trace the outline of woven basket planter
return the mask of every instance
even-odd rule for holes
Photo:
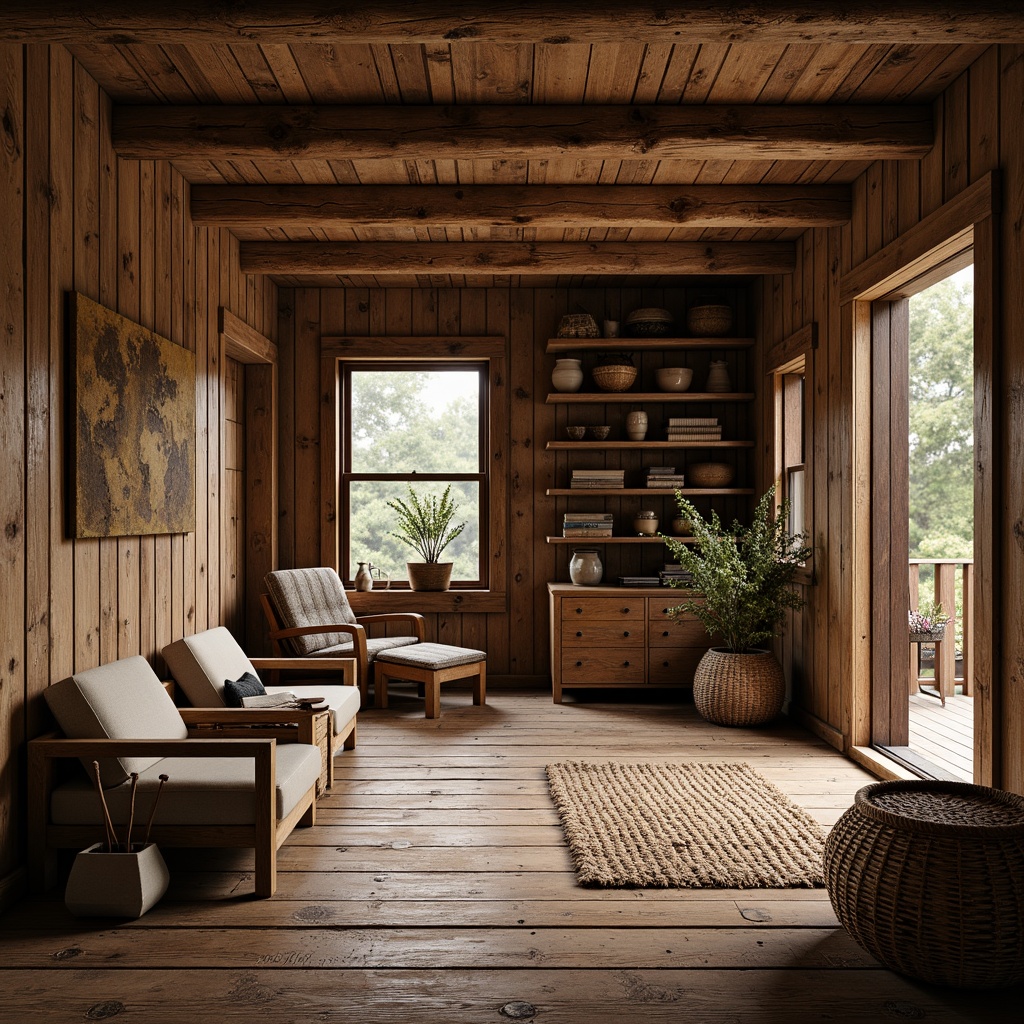
[[[621,392],[630,388],[636,379],[638,371],[636,367],[628,364],[617,364],[594,367],[591,372],[596,385],[600,390],[610,392]]]
[[[1009,986],[1024,981],[1024,797],[988,788],[962,783],[917,780],[873,784],[862,789],[829,834],[824,851],[824,874],[832,905],[841,923],[864,949],[891,969],[927,982],[969,988]]]
[[[747,653],[735,653],[719,648],[710,648],[701,659],[694,674],[694,703],[699,714],[711,723],[728,726],[748,726],[762,724],[772,720],[780,713],[785,695],[785,683],[781,667],[771,651],[754,651]]]
[[[687,313],[687,328],[691,335],[697,337],[717,337],[725,335],[730,331],[733,321],[732,309],[727,305],[710,304],[691,307]]]
[[[410,586],[413,591],[448,591],[453,567],[453,563],[406,563]]]
[[[557,332],[557,338],[580,338],[584,339],[599,338],[601,333],[595,318],[590,314],[567,314],[561,318]]]
[[[932,631],[927,633],[910,633],[910,642],[925,643],[940,641],[944,639],[946,628],[946,623]]]

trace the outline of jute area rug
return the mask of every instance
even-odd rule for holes
[[[596,887],[756,888],[820,887],[823,883],[821,862],[825,832],[813,818],[747,764],[692,763],[683,765],[640,763],[634,764],[563,762],[546,766],[550,789],[561,819],[580,885]]]

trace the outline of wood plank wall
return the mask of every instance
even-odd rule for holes
[[[217,332],[217,309],[222,303],[266,335],[276,327],[276,288],[238,272],[237,245],[227,231],[193,227],[188,215],[187,184],[167,163],[117,161],[110,147],[110,102],[91,77],[60,47],[0,45],[0,326],[0,445],[5,463],[0,478],[0,806],[0,904],[24,858],[24,741],[49,726],[41,692],[53,681],[108,660],[140,653],[155,662],[158,650],[176,636],[239,618],[244,574],[231,568],[234,549],[221,523],[230,524],[220,491],[226,438],[221,422],[226,403]],[[69,541],[64,534],[64,292],[75,289],[197,352],[197,531],[192,535]]]
[[[796,274],[765,279],[761,292],[759,318],[766,347],[782,339],[806,323],[817,321],[820,340],[813,373],[814,534],[818,583],[807,590],[808,604],[793,622],[783,648],[784,661],[792,667],[795,703],[825,726],[823,736],[851,735],[849,690],[852,676],[852,638],[848,629],[854,592],[850,544],[853,510],[852,463],[848,441],[852,426],[853,389],[851,332],[840,318],[839,283],[841,276],[990,171],[999,168],[1002,184],[1000,309],[1002,342],[994,372],[1002,409],[996,432],[1002,472],[1001,593],[996,595],[1003,647],[1001,669],[1002,713],[996,725],[1002,741],[1002,786],[1024,793],[1024,491],[1024,311],[1024,136],[1021,128],[1024,105],[1024,48],[992,47],[936,101],[937,145],[923,161],[876,162],[854,183],[853,221],[845,228],[809,230],[799,242]],[[768,430],[767,409],[762,407],[762,431]]]
[[[545,535],[561,533],[561,516],[569,507],[567,499],[545,496],[546,488],[567,486],[570,462],[565,454],[544,451],[547,440],[566,439],[566,423],[610,424],[613,437],[624,437],[624,418],[631,405],[600,404],[584,408],[545,404],[555,357],[545,354],[545,342],[555,334],[561,315],[583,309],[621,321],[630,310],[643,306],[664,306],[681,318],[697,291],[649,289],[281,289],[278,338],[280,371],[280,567],[320,565],[319,410],[307,399],[319,386],[319,337],[334,335],[499,335],[508,339],[511,404],[509,514],[509,604],[506,614],[428,613],[427,629],[430,639],[487,649],[489,675],[549,676],[547,581],[567,581],[571,548],[546,544]],[[606,580],[625,572],[655,569],[665,561],[662,549],[634,546],[604,549]],[[619,527],[639,507],[656,507],[671,519],[671,498],[592,499],[614,513]],[[617,453],[573,457],[572,466],[623,466],[639,477],[641,459],[633,452],[621,464]],[[752,427],[748,407],[721,407],[726,434],[749,435]],[[736,388],[753,388],[749,350],[727,353]],[[734,287],[724,295],[737,309],[736,333],[750,331],[749,288]],[[652,390],[654,365],[675,365],[680,358],[650,352],[637,360],[644,385]],[[684,406],[650,408],[650,437],[664,436],[663,416],[685,414]],[[694,389],[703,388],[709,355],[687,354],[681,362],[695,368]],[[744,450],[726,455],[737,460],[740,475],[752,473],[752,454]],[[745,514],[744,500],[726,499],[717,506],[724,515]],[[648,452],[643,465],[688,461]],[[594,507],[573,497],[572,511]]]

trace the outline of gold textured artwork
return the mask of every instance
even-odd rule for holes
[[[69,411],[71,441],[70,532],[77,537],[103,537],[194,532],[195,526],[195,396],[196,374],[194,354],[80,294],[69,293],[71,407]]]

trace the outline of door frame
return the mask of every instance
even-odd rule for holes
[[[995,375],[999,345],[997,285],[999,275],[997,225],[998,188],[996,175],[991,172],[846,274],[839,282],[843,329],[851,332],[853,359],[853,484],[852,488],[853,592],[851,631],[854,682],[849,710],[853,756],[876,768],[880,755],[872,750],[873,717],[872,672],[879,664],[873,653],[876,641],[886,645],[893,668],[906,673],[907,657],[892,652],[884,628],[905,631],[905,609],[892,598],[889,608],[873,613],[876,571],[872,527],[872,435],[879,427],[872,392],[873,336],[883,304],[901,299],[939,281],[973,260],[975,270],[974,375],[975,480],[974,485],[975,635],[974,780],[981,785],[1000,785],[1000,733],[997,724],[1001,703],[999,605],[1000,586],[1000,464],[998,447]],[[891,561],[880,570],[889,573]]]

